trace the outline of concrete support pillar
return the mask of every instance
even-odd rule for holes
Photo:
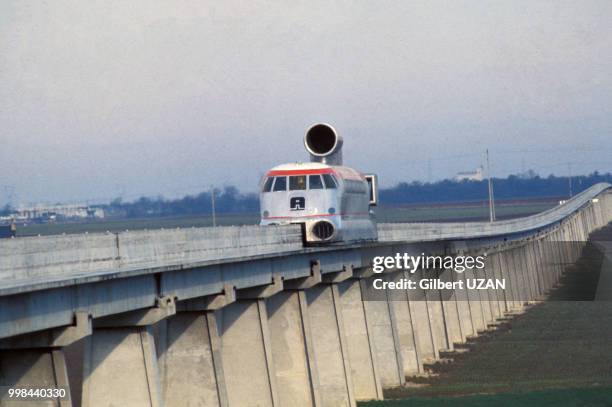
[[[353,385],[344,328],[344,323],[340,306],[340,301],[337,284],[322,284],[306,290],[306,297],[310,319],[314,351],[319,377],[319,387],[321,399],[321,405],[326,407],[345,406],[352,406],[356,405],[353,389]]]
[[[509,250],[508,255],[510,261],[512,274],[515,276],[517,290],[515,291],[516,297],[515,301],[515,305],[518,305],[518,311],[523,311],[525,303],[528,299],[527,286],[524,269],[521,265],[518,248],[516,247]]]
[[[558,281],[558,263],[559,261],[557,252],[557,248],[553,231],[547,236],[547,265],[549,272],[551,283],[551,289],[555,287]]]
[[[530,296],[529,300],[532,302],[537,300],[539,297],[539,285],[538,280],[537,271],[533,263],[531,255],[531,249],[532,241],[528,240],[522,247],[522,253],[523,263],[527,274],[529,287],[530,288],[529,292]]]
[[[545,267],[545,258],[543,258],[544,254],[542,250],[543,243],[543,239],[537,238],[533,243],[532,247],[533,255],[535,266],[537,270],[538,278],[540,289],[539,293],[542,298],[546,297],[549,289],[549,285],[548,278]]]
[[[473,323],[469,297],[466,289],[461,290],[456,290],[454,294],[456,301],[460,329],[462,337],[460,342],[465,342],[468,336],[475,335],[476,333],[476,329]],[[465,273],[456,273],[452,270],[451,274],[453,281],[463,281],[463,286],[466,287],[466,280]]]
[[[556,231],[551,231],[547,237],[547,264],[551,281],[551,289],[555,287],[558,281],[558,272],[560,259],[558,257],[556,238]]]
[[[10,349],[0,350],[0,387],[15,388],[63,388],[66,392],[66,398],[42,402],[36,404],[52,407],[72,407],[72,403],[65,360],[62,350],[58,348],[39,348],[35,349]],[[20,403],[15,404],[25,406],[27,402]]]
[[[530,297],[529,292],[529,284],[528,279],[527,272],[523,263],[523,259],[521,255],[522,247],[516,247],[511,250],[514,269],[518,276],[519,287],[521,307],[523,307],[528,302]]]
[[[418,347],[417,351],[420,356],[422,363],[432,362],[438,358],[431,329],[430,321],[425,292],[424,290],[418,288],[413,290],[408,290],[408,294],[410,314],[416,340]],[[420,272],[414,273],[406,273],[405,276],[411,280],[418,282],[420,278]]]
[[[566,259],[565,267],[566,267],[573,263],[574,259],[577,255],[578,249],[578,245],[573,243],[581,240],[582,230],[582,216],[575,216],[569,223],[565,232],[563,239],[563,249],[567,252]]]
[[[481,301],[482,311],[484,322],[484,329],[487,329],[489,324],[494,320],[493,314],[495,309],[493,309],[496,305],[495,290],[489,289],[485,289],[487,290],[478,291],[480,295]],[[491,269],[487,270],[487,261],[485,257],[485,264],[484,268],[480,269],[474,268],[474,273],[477,278],[484,278],[487,282],[489,278],[493,278],[492,277]]]
[[[356,406],[353,390],[353,385],[344,330],[344,321],[340,307],[338,288],[336,284],[320,285],[306,290],[306,295],[316,361],[319,378],[322,406]]]
[[[440,290],[441,299],[446,331],[446,339],[448,350],[454,350],[454,343],[460,343],[464,341],[464,337],[462,333],[459,311],[459,306],[455,290]],[[439,276],[440,280],[446,282],[453,282],[455,271],[448,269],[440,271]]]
[[[499,264],[501,272],[508,284],[508,287],[506,291],[506,296],[507,312],[514,312],[520,310],[520,295],[517,274],[514,269],[512,258],[511,249],[506,249],[506,250],[499,252]]]
[[[547,297],[552,285],[550,271],[548,267],[548,257],[547,259],[548,251],[547,253],[548,239],[546,235],[537,241],[536,250],[536,257],[538,260],[538,266],[540,270],[542,278],[543,286],[543,295]]]
[[[557,230],[555,233],[555,239],[554,243],[555,249],[553,257],[553,262],[554,260],[556,264],[555,277],[555,283],[558,283],[562,274],[564,273],[565,266],[568,261],[565,254],[563,249],[564,247],[563,239],[561,235],[561,231]],[[567,247],[567,245],[564,246]]]
[[[270,334],[272,356],[276,378],[279,406],[321,406],[320,385],[317,367],[308,307],[304,290],[292,290],[279,293],[271,297],[266,301]]]
[[[399,338],[398,325],[396,313],[396,308],[389,299],[388,292],[384,292],[381,299],[373,301],[366,301],[364,306],[371,330],[375,353],[382,387],[388,388],[401,386],[405,382],[405,378],[402,353]],[[365,280],[361,280],[362,290],[373,289],[371,286],[365,287],[369,283]],[[390,281],[394,278],[389,277]]]
[[[66,361],[65,350],[70,346],[81,341],[92,332],[91,317],[86,313],[76,311],[72,325],[45,330],[8,338],[0,339],[0,387],[13,388],[17,387],[62,389],[66,392],[64,397],[53,400],[47,400],[41,403],[49,406],[66,407],[73,406],[72,400],[78,400],[81,392],[76,393],[77,397],[71,392],[77,390],[69,385],[70,375]],[[75,376],[81,377],[81,371],[80,367],[73,372]],[[18,405],[26,405],[25,402]],[[78,405],[78,401],[73,404]]]
[[[163,397],[166,407],[190,406],[194,407],[217,406],[228,407],[228,402],[221,353],[220,339],[217,328],[216,319],[213,311],[190,311],[181,312],[159,323],[157,347]]]
[[[164,405],[157,360],[157,356],[152,326],[176,313],[176,307],[173,297],[160,297],[154,307],[96,319],[93,324],[94,328],[92,335],[85,338],[83,349],[83,372],[82,407],[104,407],[120,405],[155,407]]]
[[[499,298],[504,292],[493,289],[488,289],[486,292],[489,307],[488,308],[489,314],[488,312],[487,324],[493,323],[496,319],[502,316],[499,306]],[[497,278],[495,274],[494,265],[494,259],[492,259],[492,254],[488,254],[485,259],[485,266],[482,271],[485,279],[490,279],[494,280]]]
[[[544,277],[542,268],[540,264],[539,251],[540,238],[536,236],[529,246],[529,253],[534,270],[534,275],[536,280],[537,286],[537,291],[538,299],[543,299],[545,292],[545,288]]]
[[[556,285],[556,281],[557,263],[559,260],[555,258],[556,249],[555,236],[555,231],[553,230],[548,233],[546,237],[546,257],[548,273],[550,277],[551,283],[551,289]]]
[[[221,352],[229,406],[280,406],[272,357],[271,343],[265,299],[260,298],[248,300],[239,300],[215,312],[221,341]]]
[[[518,248],[519,262],[520,266],[523,271],[526,288],[527,302],[531,302],[535,300],[536,296],[536,291],[535,270],[531,266],[528,255],[527,249],[529,242],[527,242]]]
[[[487,259],[487,274],[491,273],[491,278],[502,280],[506,281],[506,290],[496,291],[497,299],[497,307],[498,313],[495,317],[501,319],[508,310],[507,301],[507,297],[509,293],[510,285],[509,281],[502,271],[500,264],[500,260],[501,252],[490,253]]]
[[[346,341],[355,397],[357,401],[372,400],[383,400],[383,395],[373,338],[371,323],[367,316],[361,290],[361,280],[350,279],[338,284],[338,288],[343,316]]]
[[[390,309],[390,315],[395,315],[396,328],[396,332],[403,364],[403,377],[418,375],[424,372],[421,358],[418,351],[419,347],[418,341],[412,319],[410,309],[410,304],[407,291],[397,292],[398,295],[390,296],[388,298]],[[398,281],[405,277],[406,272],[395,273],[394,280]]]
[[[85,339],[84,356],[84,372],[82,400],[82,407],[102,407],[126,405],[137,407],[154,407],[163,406],[160,383],[158,373],[156,353],[152,331],[149,325],[117,328],[96,328],[91,336]]]
[[[427,308],[430,324],[436,360],[439,358],[439,352],[442,350],[450,350],[452,347],[448,340],[445,318],[440,290],[427,290],[426,293]],[[421,278],[438,278],[439,274],[439,270],[435,270],[430,270],[422,271]]]
[[[486,325],[484,317],[482,300],[480,290],[473,290],[467,289],[467,280],[471,280],[477,278],[476,272],[473,270],[467,269],[462,273],[461,273],[466,281],[464,284],[465,289],[468,298],[472,323],[474,330],[473,335],[478,334],[486,329]]]
[[[560,272],[561,268],[561,261],[562,263],[561,253],[559,245],[559,229],[553,231],[550,235],[550,239],[549,244],[550,244],[549,253],[549,263],[552,270],[553,280],[553,284],[551,288],[555,287],[559,279]]]
[[[578,223],[579,219],[574,215],[565,225],[562,232],[561,244],[561,249],[564,253],[564,268],[571,264],[573,260],[577,253],[577,246],[572,242],[576,242],[580,240],[579,236]]]

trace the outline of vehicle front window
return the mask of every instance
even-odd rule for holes
[[[335,180],[332,175],[328,174],[323,174],[323,178],[325,185],[326,188],[329,189],[333,189],[337,188],[337,184]]]
[[[279,191],[286,191],[287,189],[287,183],[286,178],[287,177],[284,176],[280,177],[275,177],[275,181],[273,189],[274,192]]]
[[[289,189],[292,190],[305,190],[306,188],[306,178],[305,174],[300,176],[290,176],[289,179]]]
[[[268,177],[266,180],[262,189],[262,192],[269,192],[272,190],[272,186],[274,179],[274,177]]]
[[[323,189],[323,184],[320,175],[310,175],[309,178],[309,189]]]

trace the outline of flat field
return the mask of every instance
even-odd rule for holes
[[[552,292],[548,301],[534,305],[523,314],[515,317],[506,329],[486,336],[468,352],[453,356],[453,363],[440,365],[437,376],[425,378],[408,378],[409,386],[385,391],[385,398],[392,401],[359,403],[363,407],[387,407],[490,406],[612,406],[612,301],[592,301],[599,278],[603,255],[595,246],[589,244],[578,262],[568,268],[559,287]],[[612,225],[597,233],[600,240],[612,240]]]
[[[83,233],[87,232],[92,233],[109,231],[114,232],[129,230],[169,228],[204,227],[212,226],[212,216],[182,216],[180,217],[168,217],[132,219],[106,219],[97,221],[77,222],[65,222],[53,224],[36,224],[18,225],[17,236],[25,236]],[[487,220],[489,215],[488,208],[479,203],[459,203],[455,204],[394,207],[380,207],[376,209],[378,222],[451,222]],[[554,206],[556,202],[540,200],[536,201],[518,201],[499,204],[496,209],[497,219],[503,219],[526,216],[546,210]],[[257,224],[259,220],[259,214],[232,214],[218,215],[216,219],[218,225],[224,226]]]
[[[415,397],[408,400],[393,400],[374,402],[362,403],[358,406],[377,407],[490,407],[557,407],[561,406],[568,407],[582,407],[586,406],[599,407],[612,407],[612,386],[595,386],[587,388],[580,388],[545,390],[526,392],[512,392],[497,394],[476,395],[459,397],[436,397],[432,398],[420,397]]]

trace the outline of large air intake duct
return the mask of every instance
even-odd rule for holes
[[[342,165],[342,147],[343,141],[342,137],[338,135],[333,127],[324,123],[319,123],[311,126],[306,133],[304,139],[304,143],[305,147],[310,154],[312,162],[319,162],[331,165]]]
[[[324,220],[315,222],[312,227],[312,232],[315,237],[322,241],[330,240],[333,236],[335,231],[334,225],[327,221]]]

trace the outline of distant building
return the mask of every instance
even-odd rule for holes
[[[45,206],[39,205],[34,207],[20,208],[16,210],[15,218],[20,220],[39,221],[45,221],[52,222],[61,219],[71,219],[104,218],[105,214],[103,208],[91,207],[84,205],[59,205]]]
[[[479,166],[475,171],[463,172],[458,172],[454,179],[457,181],[469,180],[474,181],[482,181],[484,178],[484,170],[482,166]]]

